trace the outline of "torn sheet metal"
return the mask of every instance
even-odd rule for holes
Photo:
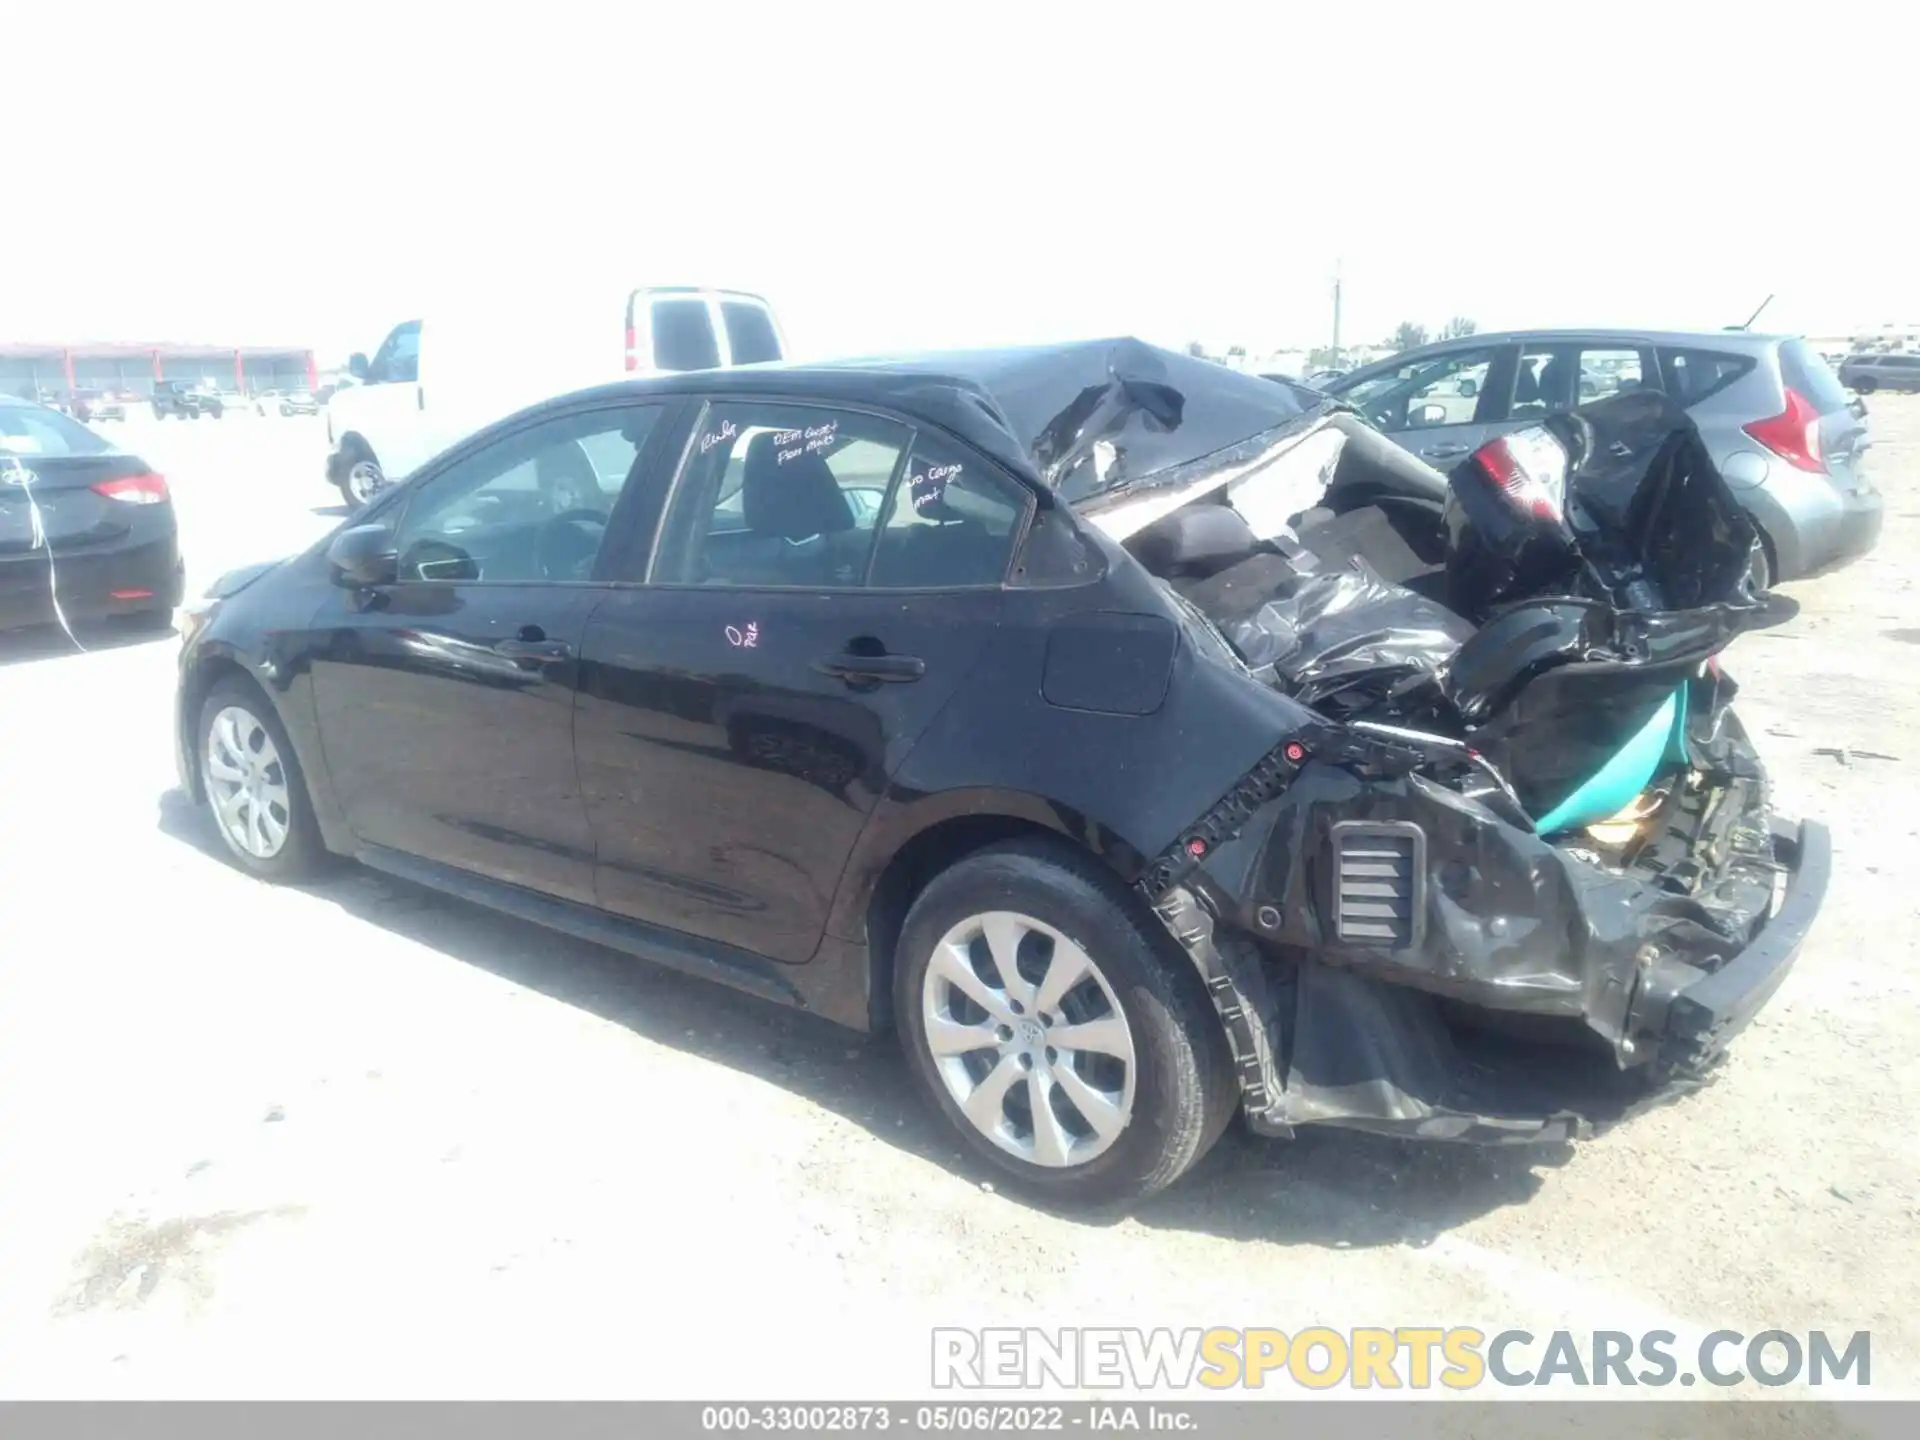
[[[1149,871],[1142,888],[1206,979],[1228,1028],[1255,1127],[1279,1135],[1302,1123],[1332,1123],[1405,1135],[1490,1142],[1576,1137],[1699,1082],[1784,975],[1825,891],[1827,858],[1819,826],[1784,827],[1770,815],[1765,772],[1729,705],[1734,687],[1710,662],[1738,634],[1792,617],[1793,602],[1750,590],[1753,532],[1678,408],[1658,396],[1603,402],[1555,425],[1570,458],[1566,508],[1514,506],[1479,524],[1470,476],[1455,481],[1444,564],[1408,584],[1390,583],[1361,559],[1323,566],[1311,552],[1315,531],[1231,561],[1225,524],[1169,523],[1142,538],[1194,563],[1169,581],[1216,622],[1254,675],[1312,706],[1324,720],[1289,737],[1261,769],[1195,823],[1185,859],[1172,853]],[[1620,815],[1601,811],[1543,833],[1539,821],[1599,767],[1650,734],[1653,747]]]
[[[1250,616],[1228,626],[1225,633],[1257,677],[1278,684],[1293,697],[1335,719],[1402,714],[1410,708],[1425,712],[1457,652],[1473,637],[1473,626],[1437,603],[1382,579],[1358,559],[1342,567],[1302,574]]]

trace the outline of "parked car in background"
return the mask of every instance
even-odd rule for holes
[[[109,420],[122,421],[126,418],[125,405],[116,392],[99,390],[78,390],[74,392],[72,415],[84,423],[95,423]]]
[[[780,326],[765,299],[744,292],[694,288],[625,288],[604,292],[478,296],[395,326],[371,358],[356,353],[349,366],[359,384],[336,391],[327,404],[329,452],[325,475],[352,508],[362,505],[387,484],[482,425],[540,399],[627,376],[721,368],[783,359],[787,351]]]
[[[124,615],[155,625],[168,624],[181,595],[182,573],[175,516],[166,482],[143,459],[127,453],[71,417],[35,403],[0,396],[0,630],[55,622],[54,595],[67,621]]]
[[[289,390],[269,389],[256,393],[253,403],[256,413],[263,416],[273,413],[285,416],[318,414],[321,403],[312,392],[305,390]]]
[[[162,419],[170,417],[196,419],[204,415],[222,419],[226,408],[222,396],[201,382],[159,380],[154,383],[150,402],[155,419]]]
[[[1841,363],[1838,373],[1842,384],[1862,395],[1871,394],[1878,390],[1920,392],[1920,355],[1864,352],[1850,355]]]
[[[1734,331],[1545,330],[1484,334],[1424,346],[1355,370],[1325,388],[1358,409],[1399,444],[1438,467],[1448,468],[1492,438],[1608,395],[1644,389],[1661,390],[1686,407],[1729,485],[1757,522],[1766,543],[1764,584],[1807,578],[1850,562],[1874,547],[1882,527],[1883,500],[1864,474],[1863,459],[1871,438],[1866,419],[1822,357],[1802,339]]]

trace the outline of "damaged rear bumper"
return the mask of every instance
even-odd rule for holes
[[[1251,1127],[1281,1137],[1303,1124],[1327,1124],[1404,1137],[1501,1144],[1581,1139],[1706,1083],[1726,1050],[1781,985],[1817,915],[1829,881],[1832,848],[1824,826],[1769,818],[1762,775],[1736,728],[1732,771],[1695,777],[1671,827],[1684,831],[1685,859],[1614,872],[1408,775],[1391,776],[1318,765],[1297,744],[1221,803],[1140,886],[1205,979],[1232,1044]],[[1409,836],[1400,857],[1418,870],[1391,935],[1343,932],[1341,836]]]
[[[1783,982],[1818,914],[1831,873],[1831,840],[1826,827],[1814,821],[1787,822],[1775,819],[1770,830],[1775,856],[1788,877],[1781,903],[1756,940],[1711,974],[1674,962],[1667,977],[1680,986],[1667,1006],[1662,1035],[1666,1061],[1671,1064],[1696,1066],[1708,1063],[1750,1022]]]

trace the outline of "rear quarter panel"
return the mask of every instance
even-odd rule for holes
[[[1210,654],[1206,643],[1158,584],[1115,544],[1097,541],[1108,554],[1108,574],[1099,583],[1067,590],[1009,590],[1002,630],[977,663],[963,691],[941,711],[902,762],[850,860],[828,928],[844,938],[859,939],[872,886],[902,844],[929,826],[962,814],[999,814],[1032,820],[1079,840],[1129,882],[1282,740],[1310,719],[1310,712]],[[1163,685],[1144,682],[1125,695],[1069,697],[1115,704],[1115,710],[1077,708],[1048,699],[1048,645],[1064,628],[1104,624],[1113,616],[1148,616],[1172,626]]]

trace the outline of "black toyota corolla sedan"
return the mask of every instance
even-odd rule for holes
[[[167,624],[181,595],[182,571],[176,518],[166,482],[138,457],[124,452],[74,419],[33,402],[0,396],[0,630],[116,616]]]
[[[1701,1081],[1786,974],[1827,881],[1825,831],[1775,817],[1717,657],[1740,632],[1790,618],[1793,603],[1752,589],[1754,535],[1682,414],[1657,395],[1619,397],[1502,438],[1443,478],[1328,397],[1124,340],[1054,347],[662,377],[556,398],[460,442],[303,555],[227,575],[188,610],[176,716],[181,775],[244,870],[290,880],[337,856],[866,1030],[896,1030],[929,1101],[979,1157],[1049,1201],[1125,1205],[1175,1180],[1239,1113],[1267,1136],[1317,1122],[1410,1136],[1494,1142],[1578,1136]]]

